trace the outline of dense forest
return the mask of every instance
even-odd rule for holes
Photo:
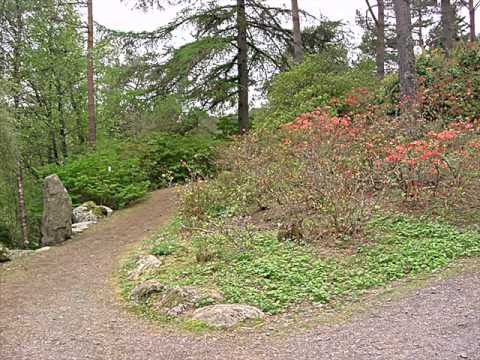
[[[247,167],[264,166],[264,170],[283,162],[285,149],[277,149],[276,139],[285,136],[285,129],[311,126],[317,122],[348,121],[349,126],[385,126],[405,143],[420,139],[419,132],[437,131],[455,124],[463,130],[473,125],[478,117],[478,53],[475,29],[476,1],[371,1],[359,2],[356,27],[364,30],[360,45],[352,41],[352,30],[340,20],[314,16],[303,10],[296,0],[289,7],[275,7],[259,0],[177,2],[159,1],[136,1],[128,4],[146,11],[174,6],[180,9],[175,19],[151,32],[129,32],[113,31],[95,22],[94,1],[30,0],[15,1],[3,0],[0,5],[1,31],[0,42],[1,142],[4,165],[0,171],[0,241],[12,247],[38,247],[40,240],[39,228],[42,210],[41,184],[47,174],[58,173],[76,204],[91,200],[119,209],[142,197],[151,190],[190,180],[206,179],[219,173],[247,172],[235,175],[240,197],[259,204],[260,208],[269,207],[245,187],[268,181],[268,194],[277,192],[275,181],[264,174],[248,173]],[[422,177],[406,163],[393,169],[391,178],[408,198],[438,192],[446,174]],[[333,178],[322,179],[329,185],[357,186],[366,180],[364,173],[358,172],[356,185]],[[461,176],[449,161],[438,158],[438,173],[448,162],[453,182]],[[188,32],[192,39],[178,46],[170,45],[179,32]],[[330,154],[308,153],[322,161],[336,158],[335,148]],[[304,203],[305,199],[288,198],[274,200],[280,204]],[[314,178],[281,185],[306,187]],[[344,158],[324,165],[337,168]],[[379,129],[371,129],[367,137],[374,137]],[[301,141],[287,137],[285,143]],[[396,149],[383,149],[395,156]],[[248,184],[251,175],[255,184]]]

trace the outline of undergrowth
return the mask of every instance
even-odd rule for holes
[[[257,306],[269,314],[276,314],[305,301],[316,303],[327,303],[348,296],[359,294],[366,290],[387,284],[402,278],[435,271],[444,268],[456,259],[469,256],[480,256],[480,234],[473,231],[461,231],[448,224],[423,220],[415,220],[402,216],[377,217],[369,223],[367,232],[371,242],[358,248],[357,252],[348,256],[316,256],[311,245],[279,240],[276,232],[268,231],[238,230],[229,234],[205,234],[201,236],[181,238],[176,231],[161,234],[152,246],[151,253],[158,253],[158,249],[169,248],[166,264],[154,277],[169,286],[193,285],[213,285],[222,291],[228,303],[243,303]],[[203,262],[197,259],[198,252],[207,250],[212,256]],[[172,241],[178,245],[171,247]]]

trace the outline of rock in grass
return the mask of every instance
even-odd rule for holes
[[[172,317],[178,317],[203,305],[218,303],[224,300],[223,295],[216,290],[190,286],[183,286],[170,289],[167,291],[155,302],[154,307],[160,314]]]
[[[155,256],[151,255],[143,256],[137,261],[136,268],[129,273],[128,276],[129,279],[134,281],[139,279],[143,276],[147,274],[152,272],[157,269],[162,265],[162,261]]]
[[[237,304],[220,304],[203,307],[197,310],[193,313],[192,319],[201,321],[212,327],[225,328],[231,328],[244,321],[249,320],[255,320],[262,319],[266,316],[261,310],[253,306]]]
[[[144,282],[138,285],[132,290],[131,297],[133,301],[137,304],[141,304],[154,294],[163,292],[165,290],[165,286],[158,281],[153,279]]]
[[[44,195],[43,204],[44,202],[44,208],[41,231],[42,233],[42,245],[58,244],[68,239],[72,236],[72,203],[69,195],[66,189],[60,179],[57,175],[51,175],[46,178],[44,182],[44,187],[43,191]]]

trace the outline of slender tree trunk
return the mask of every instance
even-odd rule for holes
[[[238,117],[241,134],[247,133],[249,126],[249,81],[248,58],[247,27],[245,0],[237,0],[237,17],[238,39],[238,72],[239,84]]]
[[[374,22],[375,22],[376,48],[376,62],[377,74],[380,79],[383,79],[385,75],[385,0],[377,0],[377,15],[375,15],[374,9],[369,0],[365,0],[366,4]]]
[[[67,138],[67,133],[65,117],[64,108],[64,95],[60,84],[57,84],[57,92],[58,110],[60,126],[61,148],[63,160],[65,162],[68,156]]]
[[[450,54],[452,50],[454,45],[455,31],[455,12],[450,0],[441,0],[441,13],[442,31],[442,35],[443,45],[445,50],[447,54]]]
[[[82,109],[81,111],[80,106],[77,102],[74,95],[73,91],[70,91],[70,102],[75,114],[76,123],[78,140],[80,145],[84,145],[86,141],[83,126],[83,122]]]
[[[425,48],[425,43],[423,33],[423,14],[421,9],[419,9],[418,18],[418,29],[419,45],[423,51]]]
[[[25,249],[29,246],[28,225],[28,218],[26,208],[23,170],[21,161],[19,160],[17,163],[17,184],[18,206],[18,216],[20,224],[22,236],[22,245]]]
[[[300,24],[300,18],[299,11],[298,0],[292,0],[292,9],[293,31],[293,38],[294,60],[296,64],[302,63],[304,59],[304,49],[302,43],[301,31]]]
[[[88,30],[87,53],[87,62],[88,70],[87,68],[88,91],[88,112],[89,134],[89,139],[90,145],[94,150],[96,146],[96,126],[95,103],[95,95],[94,72],[94,63],[93,54],[94,40],[93,17],[93,7],[92,0],[87,0],[88,18]]]
[[[22,12],[20,8],[19,2],[16,2],[16,26],[15,43],[13,51],[13,80],[16,87],[14,97],[14,103],[15,117],[18,121],[20,108],[21,94],[21,76],[20,72],[21,62],[20,58],[21,54],[21,44],[23,40],[23,23]],[[28,223],[28,219],[26,207],[24,185],[24,177],[22,163],[20,154],[17,154],[16,178],[17,182],[18,213],[17,217],[21,229],[22,245],[25,249],[29,244]]]
[[[384,0],[378,0],[378,8],[377,31],[376,58],[377,74],[381,80],[385,75],[385,5]]]
[[[401,100],[412,105],[416,102],[416,68],[414,50],[414,46],[412,36],[411,9],[410,4],[410,0],[394,0],[394,7],[396,18],[397,40],[397,45],[399,53],[399,66],[400,84]]]
[[[469,9],[470,29],[470,41],[472,42],[476,42],[477,38],[476,33],[475,14],[475,9],[474,0],[469,0],[469,5],[468,3]]]
[[[59,163],[59,157],[57,144],[55,127],[53,121],[53,115],[51,111],[52,110],[48,110],[48,115],[47,113],[48,120],[50,139],[50,144],[51,149],[49,159],[50,163],[60,164]]]

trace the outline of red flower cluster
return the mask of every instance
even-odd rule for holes
[[[303,114],[297,118],[294,122],[284,125],[283,128],[287,130],[321,130],[327,132],[334,132],[341,131],[346,134],[353,134],[358,133],[356,129],[352,128],[350,119],[345,117],[333,117],[318,109],[312,112]]]

